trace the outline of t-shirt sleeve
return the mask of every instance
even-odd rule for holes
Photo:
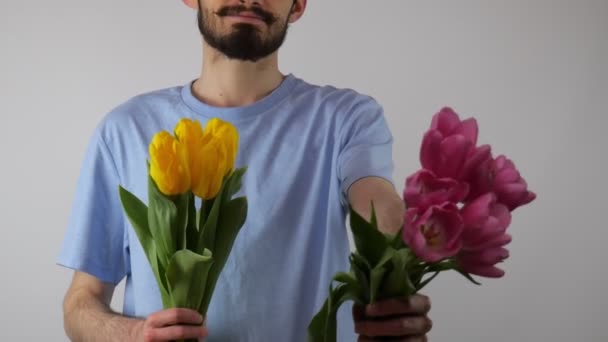
[[[82,163],[66,231],[59,255],[57,259],[57,264],[90,274],[105,282],[117,284],[123,279],[128,272],[128,245],[125,232],[124,218],[118,192],[119,178],[115,164],[109,149],[102,137],[98,128],[89,142]]]
[[[394,165],[392,157],[392,151],[393,137],[384,116],[383,108],[373,98],[366,98],[351,107],[341,127],[340,150],[338,158],[338,175],[340,183],[341,201],[344,206],[348,206],[348,191],[351,185],[361,178],[373,176],[385,179],[394,185],[393,176]]]

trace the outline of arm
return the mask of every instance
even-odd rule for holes
[[[423,295],[414,295],[408,298],[397,298],[380,301],[364,307],[355,305],[353,309],[353,317],[355,321],[355,330],[360,336],[359,341],[374,341],[374,337],[400,337],[404,341],[426,341],[426,333],[431,329],[432,323],[427,316],[430,309],[430,299]],[[371,201],[373,201],[379,228],[383,233],[396,234],[404,223],[405,204],[395,190],[392,184],[380,177],[365,177],[353,183],[348,192],[348,198],[351,205],[362,217],[368,220],[371,218]]]
[[[71,285],[67,292],[63,302],[64,318],[64,327],[67,335],[71,341],[85,342],[146,341],[167,341],[202,337],[206,337],[206,329],[201,326],[202,318],[194,311],[183,309],[173,309],[160,311],[151,315],[145,320],[126,317],[113,312],[109,306],[114,289],[114,284],[105,283],[92,276],[82,272],[75,272]]]
[[[141,328],[143,321],[121,316],[112,312],[109,307],[114,289],[114,285],[102,282],[96,278],[83,272],[75,272],[71,285],[67,292],[63,302],[64,318],[64,327],[67,335],[73,341],[84,341],[99,342],[123,340],[134,341],[142,340],[137,333]]]
[[[404,223],[405,205],[390,182],[380,177],[367,177],[359,180],[351,186],[348,192],[349,201],[354,210],[361,216],[369,221],[371,218],[371,202],[373,200],[376,217],[378,221],[379,228],[383,233],[390,234],[396,234]]]

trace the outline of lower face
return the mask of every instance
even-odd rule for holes
[[[227,6],[214,9],[204,7],[199,0],[198,25],[200,32],[207,43],[230,59],[255,62],[274,53],[281,47],[286,37],[289,25],[289,13],[273,13],[258,7],[236,6]]]

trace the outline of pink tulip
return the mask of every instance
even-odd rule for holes
[[[492,193],[488,193],[479,197],[465,206],[461,212],[465,228],[463,234],[463,241],[465,249],[480,249],[488,242],[504,234],[511,221],[511,213],[505,205],[497,202],[496,196]]]
[[[431,170],[421,169],[406,179],[406,185],[403,196],[408,208],[417,207],[421,213],[433,205],[438,205],[447,202],[457,203],[463,200],[466,196],[468,192],[468,184],[449,178],[437,178]]]
[[[509,210],[505,205],[498,202],[495,194],[491,193],[486,193],[467,204],[461,211],[464,227],[462,238],[463,247],[456,260],[462,270],[469,273],[487,277],[501,277],[505,273],[501,270],[494,266],[508,257],[508,252],[504,247],[511,241],[511,237],[505,233],[511,222],[511,214]]]
[[[509,257],[509,253],[506,249],[498,247],[498,248],[489,249],[476,252],[470,252],[464,251],[457,256],[457,260],[462,270],[468,273],[484,277],[493,278],[499,278],[505,275],[505,271],[495,266],[495,265],[503,261]]]
[[[457,113],[451,107],[444,107],[432,118],[431,127],[432,130],[438,130],[442,135],[447,136],[456,134],[461,135],[471,142],[472,145],[476,145],[478,136],[478,126],[475,119],[471,118],[461,121]]]
[[[473,148],[466,159],[465,164],[459,178],[461,180],[466,180],[470,179],[471,175],[485,162],[486,162],[492,158],[491,151],[491,147],[488,145],[483,145],[478,147]]]
[[[484,160],[490,157],[490,147],[486,145],[477,147],[478,128],[476,120],[472,118],[461,121],[458,115],[449,107],[445,107],[433,117],[430,129],[424,134],[420,152],[420,158],[423,168],[430,170],[440,178],[452,178],[458,180],[462,180]]]
[[[536,194],[528,190],[526,181],[522,178],[513,162],[503,155],[499,155],[496,159],[490,159],[483,162],[468,177],[471,188],[469,195],[469,199],[490,191],[495,193],[499,202],[504,204],[512,211],[517,208],[531,202],[536,198]]]
[[[505,204],[511,210],[513,210],[520,206],[522,206],[531,202],[536,198],[536,194],[528,190],[526,181],[521,177],[517,169],[512,161],[501,155],[502,156],[497,157],[494,163],[495,174],[494,183],[494,190],[498,197],[498,201]]]
[[[461,236],[463,229],[463,223],[457,207],[452,203],[447,202],[441,205],[436,205],[429,207],[426,211],[422,212],[417,208],[411,208],[406,211],[405,222],[403,233],[403,239],[419,258],[428,262],[436,262],[456,255],[460,250],[462,245],[461,240]]]

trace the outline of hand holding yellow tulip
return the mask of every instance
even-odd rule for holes
[[[193,309],[205,316],[217,281],[232,248],[235,239],[246,218],[247,202],[245,197],[231,199],[240,189],[242,176],[247,168],[235,169],[236,156],[238,149],[238,132],[234,126],[219,119],[211,119],[204,129],[198,121],[183,118],[175,127],[174,136],[164,130],[154,135],[150,145],[148,206],[121,186],[119,190],[123,207],[136,232],[157,280],[165,309],[176,307]],[[201,198],[201,209],[195,208],[195,196]]]

